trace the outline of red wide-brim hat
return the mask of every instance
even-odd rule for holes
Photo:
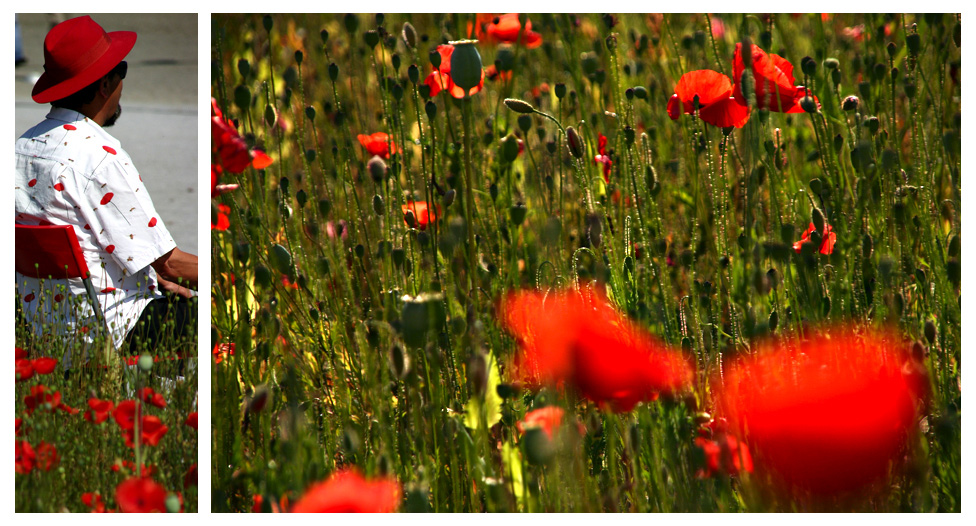
[[[88,15],[65,21],[52,28],[45,38],[44,49],[45,61],[44,72],[35,84],[32,91],[32,99],[38,103],[46,103],[58,100],[73,94],[94,82],[108,73],[125,58],[134,46],[137,36],[133,31],[116,31],[108,33]]]

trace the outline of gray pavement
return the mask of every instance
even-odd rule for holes
[[[194,14],[139,14],[133,15],[93,14],[92,18],[108,31],[129,30],[137,32],[138,40],[127,58],[128,68],[121,101],[123,112],[116,125],[107,131],[120,141],[137,166],[157,209],[180,249],[198,255],[198,226],[200,220],[208,220],[209,212],[199,214],[198,201],[201,179],[198,167],[198,63],[197,38],[198,16]],[[17,18],[21,28],[24,50],[28,62],[16,68],[15,99],[15,138],[43,119],[51,106],[34,103],[30,95],[34,83],[43,70],[43,40],[50,27],[50,16],[46,14],[18,14]],[[64,14],[66,19],[79,14]]]

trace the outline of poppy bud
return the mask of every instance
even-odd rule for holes
[[[263,25],[266,31],[270,32],[273,27],[273,20],[270,15],[265,15],[263,18]]]
[[[499,46],[497,50],[495,63],[499,71],[510,71],[514,69],[515,63],[515,54],[511,45],[504,44]]]
[[[897,47],[894,42],[889,42],[886,47],[886,49],[889,55],[889,57],[894,58],[897,53]]]
[[[140,370],[144,372],[148,372],[152,369],[153,365],[153,356],[146,354],[139,356],[137,364]]]
[[[818,109],[817,104],[814,98],[808,95],[800,99],[800,105],[803,110],[808,113],[816,113]]]
[[[845,111],[852,111],[856,110],[859,104],[859,98],[853,95],[850,95],[843,100],[842,105],[842,109]]]
[[[273,128],[277,120],[277,112],[271,104],[267,104],[265,109],[265,113],[264,115],[267,126]]]
[[[271,260],[280,274],[288,275],[292,272],[293,264],[293,259],[290,253],[286,248],[279,244],[274,244],[271,249]]]
[[[835,89],[841,82],[841,72],[839,68],[831,71],[831,78],[833,85],[834,83]]]
[[[451,56],[451,77],[455,84],[467,92],[478,85],[481,81],[483,72],[482,69],[482,60],[476,45],[477,40],[462,40],[451,42],[455,49]]]
[[[411,50],[416,49],[417,35],[415,28],[408,22],[404,22],[402,29],[402,38],[406,44]]]
[[[374,182],[379,183],[386,177],[388,168],[384,160],[380,156],[376,155],[371,158],[367,164],[367,168]]]
[[[452,189],[448,189],[445,193],[442,200],[445,208],[449,207],[454,202],[456,195],[456,190]]]
[[[804,74],[811,77],[815,75],[817,67],[816,61],[812,57],[806,56],[801,59],[801,69]]]
[[[518,139],[514,135],[510,135],[502,139],[502,157],[507,162],[512,162],[517,158],[519,151]]]
[[[586,216],[586,228],[587,236],[594,248],[599,248],[602,240],[602,231],[603,225],[600,216],[596,213],[591,213]]]
[[[428,100],[425,105],[425,111],[427,116],[430,121],[433,121],[436,116],[437,112],[437,106],[432,100]]]
[[[519,99],[509,98],[504,100],[505,105],[510,109],[518,113],[525,114],[531,114],[535,112],[534,107],[529,103]]]
[[[556,83],[554,87],[554,92],[556,96],[560,100],[565,97],[566,93],[566,85],[563,83]]]
[[[836,152],[840,152],[844,144],[844,137],[840,134],[836,134],[833,140],[833,147]]]
[[[926,339],[930,345],[934,344],[936,336],[936,326],[932,320],[926,320],[924,327],[924,334]]]
[[[838,59],[832,57],[828,58],[824,61],[824,65],[827,69],[834,70],[839,68],[839,63]]]
[[[364,34],[364,40],[367,45],[371,48],[375,48],[379,41],[379,33],[375,30],[367,30]]]
[[[812,221],[816,229],[816,231],[822,235],[825,233],[825,219],[822,212],[817,208],[813,208],[812,213]]]
[[[534,427],[526,429],[521,440],[525,454],[525,458],[528,463],[534,465],[543,465],[548,463],[555,455],[555,451],[552,442],[544,429],[540,427]]]
[[[375,213],[380,217],[383,213],[384,209],[384,203],[383,199],[379,194],[375,194],[372,201],[373,209]]]
[[[775,310],[770,313],[768,320],[768,326],[770,332],[774,332],[778,326],[778,314]]]
[[[611,55],[615,55],[617,47],[617,38],[615,33],[611,33],[611,34],[607,36],[605,40],[607,48],[610,51]]]
[[[521,225],[525,218],[526,217],[527,209],[523,203],[518,203],[512,206],[511,205],[509,212],[511,221],[513,225],[517,226]]]
[[[333,62],[329,64],[328,69],[328,74],[331,81],[335,82],[337,79],[339,71],[337,64]]]
[[[400,316],[403,339],[406,344],[413,347],[422,347],[426,342],[426,334],[430,324],[427,304],[423,295],[414,298],[407,296],[403,296],[403,305]]]
[[[391,369],[395,376],[400,379],[404,379],[410,368],[410,360],[403,348],[398,345],[394,345],[391,350],[390,355]]]
[[[474,352],[468,362],[467,377],[471,385],[472,393],[478,396],[483,396],[486,392],[488,377],[488,367],[485,355],[479,352]]]
[[[583,157],[584,151],[584,146],[581,138],[576,130],[572,126],[566,127],[566,130],[568,147],[573,156],[579,159]]]
[[[647,90],[644,86],[637,86],[633,88],[635,97],[642,100],[646,100],[648,95]]]

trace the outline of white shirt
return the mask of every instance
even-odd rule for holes
[[[73,225],[90,272],[93,284],[112,334],[115,347],[119,348],[149,302],[163,296],[157,289],[157,276],[150,264],[175,248],[176,244],[158,214],[136,168],[118,141],[92,120],[77,112],[53,107],[45,120],[22,135],[16,142],[15,196],[16,224]],[[34,325],[35,334],[53,333],[63,337],[78,335],[90,343],[98,325],[81,279],[42,281],[17,274],[18,295],[25,318]],[[66,301],[65,291],[82,301]]]

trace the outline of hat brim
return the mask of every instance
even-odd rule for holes
[[[32,92],[32,99],[37,103],[48,103],[70,96],[91,84],[108,73],[125,58],[134,46],[138,35],[131,31],[115,31],[108,33],[111,43],[109,49],[90,66],[81,73],[68,79],[58,79],[47,72],[43,73],[34,86]]]

